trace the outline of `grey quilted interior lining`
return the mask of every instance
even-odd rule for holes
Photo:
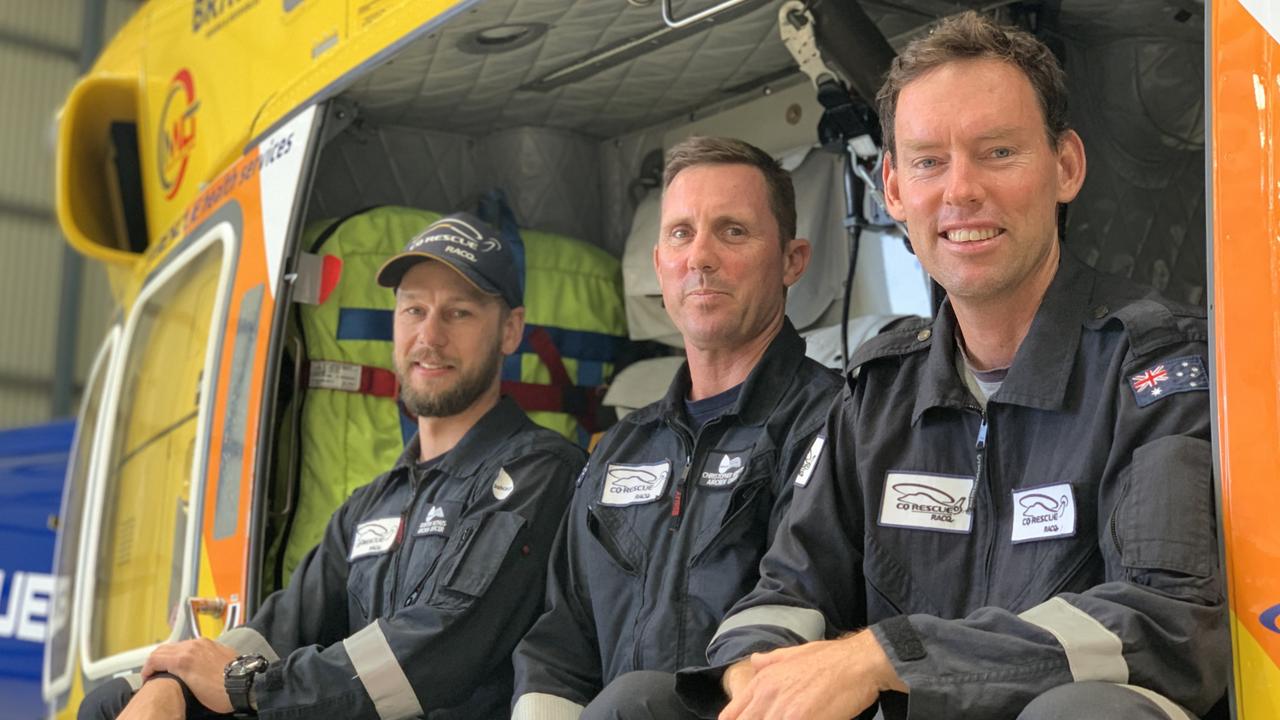
[[[658,4],[636,8],[624,0],[485,0],[421,39],[350,87],[344,97],[357,103],[365,123],[340,136],[326,151],[311,208],[312,217],[337,215],[374,203],[396,202],[437,209],[468,207],[487,187],[505,186],[522,224],[587,239],[620,256],[635,207],[631,186],[646,154],[660,147],[664,130],[684,124],[693,113],[746,100],[764,84],[778,86],[802,81],[776,36],[777,1],[613,68],[547,92],[526,89],[530,83],[592,52],[660,25]],[[1084,190],[1069,212],[1068,242],[1088,263],[1156,286],[1174,299],[1205,304],[1205,274],[1203,78],[1203,3],[1193,0],[1063,0],[1040,3],[1039,33],[1061,52],[1070,73],[1074,121],[1086,142],[1090,167]],[[968,7],[994,7],[1005,3],[943,0],[866,0],[862,6],[897,48],[932,19]],[[505,23],[546,23],[546,36],[510,53],[480,56],[458,51],[459,39],[475,30]],[[711,0],[676,3],[680,14],[708,6]]]
[[[658,3],[639,8],[623,0],[484,0],[444,26],[414,42],[391,61],[356,83],[347,93],[378,123],[482,134],[514,126],[529,125],[569,129],[601,139],[613,138],[725,100],[794,71],[795,65],[778,38],[776,1],[747,0],[758,8],[595,75],[546,92],[527,88],[539,79],[582,58],[662,26]],[[893,42],[899,45],[930,20],[969,7],[985,7],[1002,3],[946,0],[864,2],[867,12]],[[458,51],[462,39],[478,29],[510,24],[546,24],[546,35],[534,43],[505,53],[478,55]],[[708,0],[675,2],[676,16],[685,16],[713,4]]]

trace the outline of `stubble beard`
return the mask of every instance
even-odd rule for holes
[[[397,374],[400,385],[400,395],[406,409],[416,417],[448,417],[460,414],[474,404],[492,385],[503,356],[499,339],[480,364],[471,372],[465,372],[454,385],[437,392],[420,391],[411,386],[407,379],[412,361],[406,360],[404,366],[397,360]]]

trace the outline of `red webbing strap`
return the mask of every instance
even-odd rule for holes
[[[549,333],[542,327],[536,327],[529,333],[528,342],[539,358],[546,366],[550,373],[553,385],[564,386],[569,386],[573,384],[563,363],[562,358]]]
[[[594,432],[598,424],[596,418],[597,412],[603,398],[603,388],[584,388],[574,385],[550,334],[543,327],[534,327],[527,339],[531,348],[547,368],[551,376],[551,384],[539,384],[516,381],[505,381],[501,383],[502,392],[508,395],[527,411],[563,412],[572,415],[588,433]]]
[[[398,398],[398,380],[393,372],[382,368],[325,360],[314,360],[304,367],[304,384],[310,389],[327,389],[361,394],[392,399]]]

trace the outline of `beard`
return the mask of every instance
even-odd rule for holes
[[[460,414],[476,402],[491,386],[497,374],[503,355],[501,348],[501,338],[498,338],[491,351],[471,370],[464,370],[453,385],[434,392],[415,389],[407,380],[413,362],[423,360],[425,356],[406,358],[403,362],[397,357],[396,369],[399,382],[401,399],[406,409],[417,417],[448,417]]]

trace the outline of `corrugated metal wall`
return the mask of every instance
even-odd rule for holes
[[[44,422],[53,418],[54,369],[64,269],[64,243],[53,215],[53,142],[55,114],[80,71],[86,0],[41,0],[37,2],[5,2],[0,5],[0,428]],[[85,262],[77,282],[82,287],[73,362],[73,401],[78,403],[79,390],[113,311],[104,273],[95,263]],[[106,0],[104,34],[108,39],[139,6],[138,0]]]

